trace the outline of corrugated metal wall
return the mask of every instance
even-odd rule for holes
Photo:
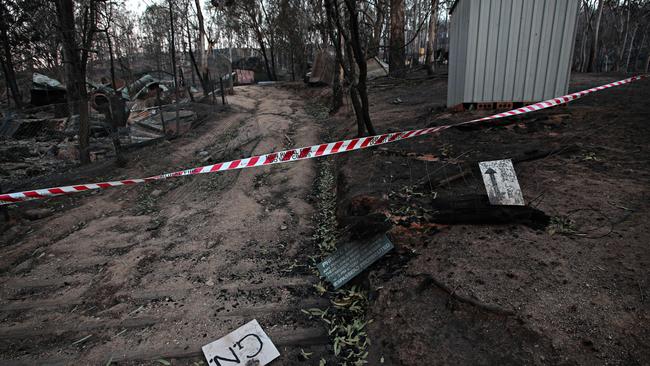
[[[567,93],[572,59],[579,0],[458,0],[451,14],[448,99],[448,107],[464,103],[508,101],[517,102],[539,101]]]

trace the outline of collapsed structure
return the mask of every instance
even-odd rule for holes
[[[117,91],[105,80],[99,83],[88,81],[89,96],[90,160],[94,161],[115,155],[115,142],[125,147],[134,146],[186,132],[198,118],[188,105],[190,98],[172,95],[173,83],[172,79],[159,79],[145,73],[139,79],[128,85],[123,81],[116,82]],[[78,147],[79,115],[70,112],[66,97],[67,93],[66,87],[58,80],[34,72],[30,89],[32,107],[16,111],[5,111],[0,120],[0,186],[47,172],[60,171],[75,164],[79,159]]]

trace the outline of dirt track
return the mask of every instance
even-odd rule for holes
[[[309,201],[316,169],[315,161],[232,172],[107,191],[97,194],[50,200],[49,206],[59,206],[51,217],[21,224],[19,229],[5,233],[0,250],[0,365],[106,364],[110,359],[119,364],[158,364],[157,359],[179,358],[173,364],[190,364],[204,360],[199,348],[256,317],[284,355],[277,365],[297,362],[301,348],[319,355],[328,341],[324,330],[316,322],[307,324],[300,309],[321,306],[324,300],[315,296],[310,288],[315,278],[302,264],[310,247],[312,207]],[[131,167],[115,172],[120,176],[138,176],[273,151],[287,147],[317,143],[319,128],[303,109],[303,100],[281,88],[256,86],[237,88],[237,95],[229,97],[231,112],[214,116],[187,137],[131,155]]]

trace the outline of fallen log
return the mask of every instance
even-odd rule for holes
[[[520,224],[528,226],[534,229],[543,229],[547,227],[550,221],[550,217],[540,210],[529,206],[502,206],[490,205],[487,195],[468,195],[450,198],[438,197],[431,201],[431,206],[428,213],[425,216],[427,221],[439,224],[445,224],[449,225],[456,224],[485,224],[489,225],[502,224]]]
[[[416,186],[421,187],[426,187],[435,188],[446,185],[468,176],[474,173],[478,176],[481,176],[478,166],[479,161],[473,161],[462,165],[461,172],[441,180],[431,181],[430,177],[426,176],[422,178],[417,182]],[[578,151],[580,148],[576,145],[571,145],[548,150],[538,150],[538,149],[526,151],[521,155],[511,158],[511,159],[514,164],[524,162],[542,159],[555,155],[563,154]]]

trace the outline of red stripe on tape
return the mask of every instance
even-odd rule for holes
[[[315,155],[318,156],[322,156],[327,147],[327,144],[320,144],[318,148]]]
[[[237,168],[241,160],[236,160],[231,162],[227,169],[233,169]]]
[[[276,160],[277,155],[276,153],[272,153],[267,155],[265,160],[263,164],[265,164],[263,165],[269,164]]]
[[[22,200],[17,198],[11,197],[11,196],[7,194],[4,194],[0,195],[0,201],[9,202],[21,202]]]
[[[286,161],[290,160],[294,153],[294,151],[292,150],[287,150],[283,158],[282,157],[282,161]]]
[[[359,140],[359,138],[354,138],[356,139],[352,139],[350,143],[348,145],[346,149],[346,151],[349,151],[354,149]]]
[[[302,159],[306,158],[311,150],[311,148],[310,147],[306,147],[301,149],[298,157],[301,159]]]
[[[385,140],[388,135],[384,134],[385,135],[382,135],[377,139],[375,143],[376,145],[380,144]]]
[[[255,157],[252,157],[249,161],[247,165],[248,166],[250,167],[255,165],[258,162],[259,158],[258,156],[253,156]]]
[[[335,143],[331,150],[331,153],[337,153],[342,145],[343,145],[343,141],[339,141]]]

